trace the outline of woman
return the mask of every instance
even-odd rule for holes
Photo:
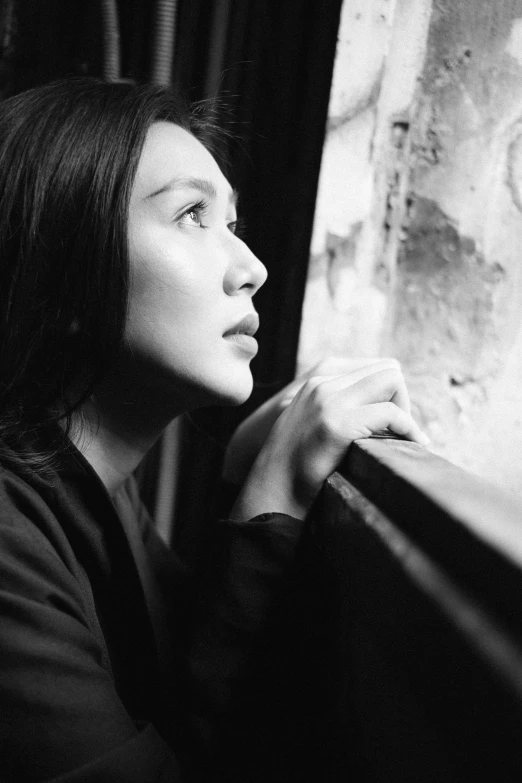
[[[265,269],[236,234],[235,195],[212,153],[211,126],[183,110],[167,89],[80,80],[44,86],[5,101],[0,110],[0,433],[1,437],[0,538],[0,774],[2,780],[117,781],[232,780],[231,752],[243,680],[263,632],[268,612],[288,571],[310,507],[321,486],[353,440],[386,427],[421,444],[425,439],[409,415],[403,380],[394,362],[383,361],[295,384],[247,420],[233,440],[227,458],[227,476],[243,484],[228,521],[222,523],[222,556],[211,586],[192,585],[179,561],[159,542],[138,498],[131,473],[173,417],[202,405],[243,403],[253,389],[249,364],[255,354],[258,319],[251,299],[267,277]]]

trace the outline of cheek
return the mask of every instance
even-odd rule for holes
[[[169,366],[184,367],[193,363],[196,356],[207,354],[207,344],[213,344],[217,312],[216,281],[211,280],[194,258],[174,260],[164,254],[149,255],[136,259],[130,288],[129,309],[126,331],[126,341],[132,351],[146,361]]]
[[[188,307],[197,290],[197,282],[194,277],[193,269],[182,259],[176,258],[159,248],[154,246],[145,252],[136,249],[132,256],[129,298],[129,320],[136,321],[141,319],[150,320],[161,320],[168,314],[172,315]]]

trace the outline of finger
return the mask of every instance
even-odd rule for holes
[[[314,365],[311,369],[300,375],[284,388],[280,393],[280,400],[283,409],[287,407],[306,382],[312,378],[320,380],[331,380],[348,375],[352,376],[350,382],[355,383],[369,373],[385,369],[395,369],[400,372],[400,365],[397,360],[389,357],[378,358],[372,357],[355,358],[335,357],[329,357]],[[397,404],[409,412],[409,398],[404,382],[397,398]]]
[[[315,387],[320,384],[327,381],[332,381],[338,378],[342,378],[346,373],[341,374],[335,373],[315,373],[312,375],[300,376],[293,381],[280,392],[281,398],[280,403],[283,408],[289,405],[299,392],[305,385],[309,387]],[[354,381],[358,380],[360,376],[363,377],[364,373],[354,376]]]
[[[403,438],[425,446],[431,441],[427,436],[410,416],[392,402],[383,402],[363,406],[354,410],[350,410],[350,415],[346,418],[351,420],[348,426],[355,429],[350,433],[353,440],[370,436],[380,431],[387,429]]]
[[[383,369],[387,367],[400,370],[400,366],[398,361],[389,357],[363,357],[357,358],[335,357],[329,357],[320,361],[298,377],[304,381],[313,376],[340,376],[361,369],[378,365]]]
[[[404,377],[400,373],[399,382],[399,386],[392,398],[391,401],[409,415],[411,412],[410,400],[409,395]]]
[[[393,359],[381,359],[364,365],[355,370],[339,375],[315,375],[305,380],[299,378],[283,390],[284,394],[281,400],[281,408],[286,408],[301,390],[305,394],[311,390],[323,385],[326,393],[333,393],[345,390],[352,386],[356,387],[353,392],[361,391],[362,397],[355,396],[354,406],[371,402],[392,400],[396,405],[409,414],[410,410],[409,396],[404,378],[401,373],[399,363]],[[363,380],[374,376],[378,376],[364,386],[356,386]],[[384,384],[384,389],[379,395],[379,385]],[[384,372],[388,372],[387,376],[380,376]]]
[[[312,378],[307,383],[309,387],[315,387],[322,386],[322,392],[327,395],[343,392],[343,402],[354,407],[358,407],[371,403],[392,401],[409,415],[410,409],[409,398],[404,379],[401,372],[395,369],[386,368],[382,369],[378,368],[372,371],[362,369],[345,375],[327,379],[320,379]]]
[[[333,381],[332,386],[332,390],[336,388],[344,388],[361,380],[367,377],[383,371],[389,371],[395,373],[397,377],[402,377],[399,365],[393,360],[381,360],[340,374],[332,374],[329,376],[323,376],[323,380]],[[334,383],[337,379],[338,383]],[[315,376],[319,378],[322,376]]]

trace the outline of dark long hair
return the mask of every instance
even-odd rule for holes
[[[93,79],[75,79],[52,83],[10,98],[0,105],[0,457],[16,462],[18,467],[40,472],[47,471],[66,439],[47,439],[43,449],[41,433],[62,432],[55,424],[61,420],[67,434],[73,412],[79,408],[105,373],[123,336],[127,310],[128,280],[127,218],[131,188],[147,130],[154,121],[168,120],[195,134],[213,153],[217,128],[202,107],[189,108],[166,88],[147,85],[112,84]]]

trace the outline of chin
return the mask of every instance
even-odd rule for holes
[[[220,397],[222,398],[218,404],[228,406],[237,406],[242,404],[248,400],[251,395],[253,388],[253,379],[249,368],[246,372],[242,372],[228,377],[222,387]]]
[[[243,389],[238,388],[231,390],[222,397],[218,404],[231,407],[240,405],[246,402],[251,395],[253,387],[252,380],[248,386],[245,384]]]
[[[214,383],[202,383],[192,388],[191,397],[189,408],[196,408],[214,406],[232,407],[241,405],[248,400],[251,395],[253,388],[253,379],[249,370],[247,373],[243,373],[228,376],[228,377],[214,380]]]

